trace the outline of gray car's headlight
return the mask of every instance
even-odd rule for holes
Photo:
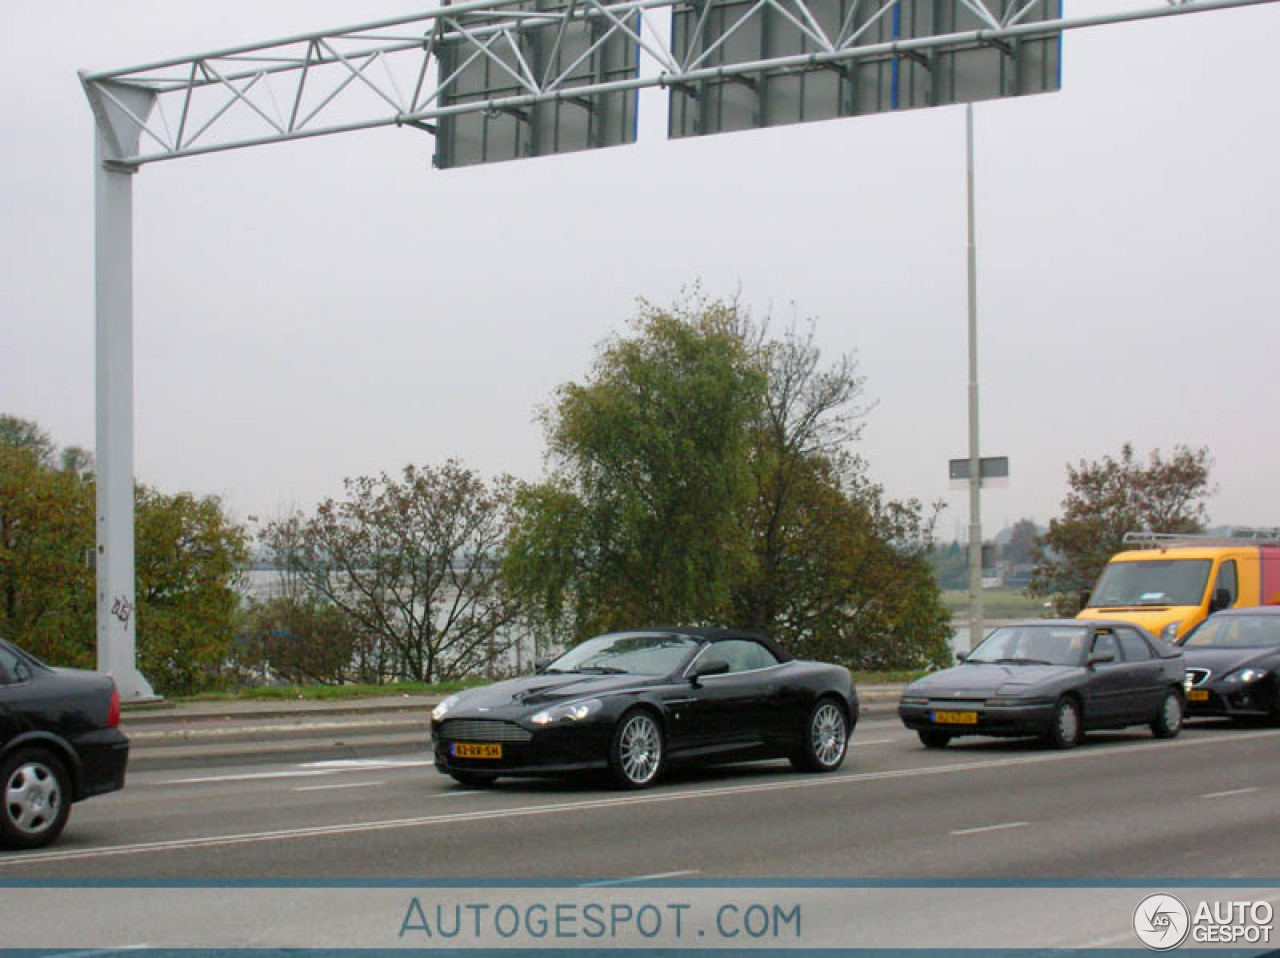
[[[433,709],[432,718],[435,722],[443,719],[448,712],[456,706],[460,698],[460,694],[454,694],[449,696],[442,701]]]
[[[900,704],[909,705],[923,705],[927,704],[929,700],[927,696],[919,695],[903,695],[900,700]]]
[[[1159,638],[1169,642],[1176,642],[1178,635],[1178,630],[1182,624],[1181,620],[1168,623],[1159,634]]]
[[[583,720],[596,712],[601,708],[603,703],[598,699],[590,699],[561,705],[537,713],[528,720],[533,724],[539,726],[546,726],[560,721],[575,722]]]

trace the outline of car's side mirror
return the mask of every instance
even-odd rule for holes
[[[967,659],[970,653],[968,652],[957,652],[955,656],[957,663],[964,663]]]
[[[1225,588],[1217,588],[1214,593],[1209,604],[1209,612],[1212,613],[1224,609],[1229,608],[1231,604],[1231,595],[1229,590]]]
[[[534,667],[534,674],[542,674],[554,659],[550,658],[535,660]]]
[[[1093,652],[1088,659],[1088,664],[1092,666],[1097,664],[1114,662],[1116,658],[1114,652]]]
[[[729,674],[730,668],[729,663],[721,659],[711,659],[700,665],[689,677],[691,684],[697,685],[702,678],[713,675]]]

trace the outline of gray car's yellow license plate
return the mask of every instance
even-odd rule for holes
[[[978,724],[978,713],[974,711],[946,711],[940,710],[932,713],[932,721],[936,724],[949,724],[972,725]]]

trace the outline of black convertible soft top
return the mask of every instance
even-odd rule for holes
[[[644,628],[627,631],[664,633],[679,635],[702,641],[713,642],[731,639],[748,639],[757,641],[766,646],[781,663],[791,661],[795,658],[771,637],[745,630],[720,627],[659,626],[651,628]]]

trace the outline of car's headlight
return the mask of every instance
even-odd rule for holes
[[[997,707],[1021,705],[1025,703],[1026,699],[1021,696],[1001,696],[987,699],[985,704],[989,707]]]
[[[923,705],[927,704],[929,700],[927,696],[913,695],[903,695],[900,700],[900,704],[907,705]]]
[[[1159,634],[1159,638],[1169,642],[1176,642],[1178,635],[1178,630],[1182,624],[1181,620],[1168,623]]]
[[[443,719],[448,712],[456,706],[460,698],[460,694],[453,694],[444,699],[433,709],[432,718],[435,722]]]
[[[1238,682],[1244,684],[1249,684],[1258,681],[1267,676],[1268,672],[1267,670],[1254,667],[1246,667],[1232,673],[1226,677],[1225,681]]]
[[[546,726],[560,721],[575,722],[583,720],[596,712],[601,708],[603,703],[598,699],[589,699],[557,706],[537,713],[528,720],[533,724],[539,726]]]

